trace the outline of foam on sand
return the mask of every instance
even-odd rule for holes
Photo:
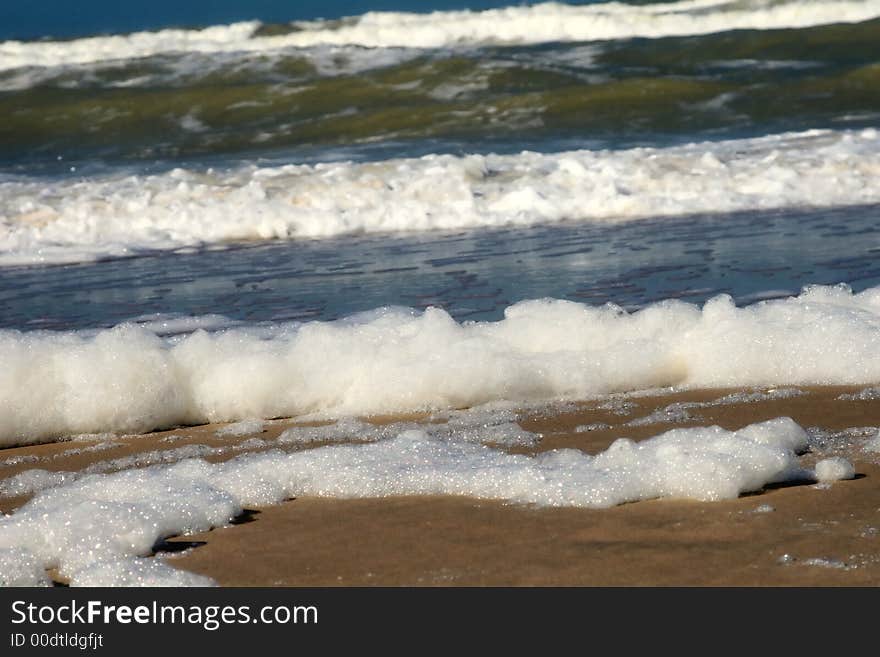
[[[880,453],[880,429],[876,433],[866,440],[863,446],[864,451],[869,452],[876,453]]]
[[[880,202],[880,134],[875,128],[858,131],[818,130],[664,148],[638,148],[615,151],[576,151],[546,154],[526,152],[515,155],[439,155],[364,163],[347,162],[199,171],[179,169],[156,175],[111,175],[53,180],[19,177],[0,181],[0,265],[62,263],[130,255],[149,250],[182,248],[242,241],[332,237],[349,234],[441,230],[578,221],[618,222],[651,217],[777,208],[845,206]]]
[[[244,508],[272,504],[301,495],[347,498],[411,495],[456,495],[534,505],[602,508],[651,498],[672,497],[708,501],[734,498],[744,492],[759,490],[768,483],[817,478],[799,465],[797,453],[807,447],[808,434],[789,418],[779,418],[731,432],[715,427],[676,429],[639,443],[621,438],[597,456],[566,448],[533,456],[510,454],[472,441],[432,436],[430,424],[375,443],[325,446],[287,454],[277,451],[240,457],[217,465],[198,460],[108,474],[89,475],[41,492],[12,515],[0,520],[0,556],[10,584],[38,585],[47,583],[45,569],[54,568],[74,585],[204,585],[207,580],[175,571],[165,563],[141,559],[164,537],[225,525]]]
[[[815,286],[796,297],[764,301],[739,309],[728,295],[719,295],[700,306],[670,299],[631,313],[610,304],[598,307],[556,299],[523,301],[507,308],[501,321],[458,323],[444,311],[433,307],[423,312],[389,307],[338,321],[237,328],[161,338],[140,326],[124,324],[108,330],[75,332],[0,331],[0,446],[52,440],[69,435],[106,432],[135,433],[179,425],[300,416],[333,417],[464,408],[495,401],[578,400],[609,393],[663,387],[739,387],[792,385],[869,384],[880,381],[880,287],[854,293],[846,286]]]
[[[815,466],[815,477],[818,482],[823,483],[827,483],[847,479],[852,479],[855,475],[855,471],[853,465],[847,460],[841,457],[832,457],[819,461]]]
[[[255,419],[247,419],[220,428],[214,434],[219,437],[239,437],[247,435],[258,434],[264,431],[265,424],[261,420]]]
[[[147,57],[165,53],[269,52],[286,48],[303,48],[324,45],[353,45],[373,48],[392,47],[441,48],[490,44],[527,44],[564,41],[580,41],[694,35],[738,29],[800,28],[831,23],[864,21],[880,15],[880,3],[876,0],[786,0],[770,3],[755,0],[693,0],[682,2],[640,5],[611,2],[576,7],[555,2],[482,11],[452,11],[421,14],[397,12],[372,12],[341,22],[296,22],[288,35],[258,36],[259,23],[254,21],[215,26],[199,30],[174,29],[62,41],[0,42],[0,70],[24,67],[45,67]]]

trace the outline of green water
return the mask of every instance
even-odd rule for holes
[[[384,58],[356,46],[324,52],[289,50],[271,54],[173,55],[31,72],[40,81],[26,88],[9,89],[23,71],[0,72],[0,145],[0,163],[95,157],[128,160],[265,153],[280,150],[366,145],[392,141],[405,144],[466,142],[471,150],[514,149],[521,143],[657,144],[685,139],[746,136],[819,127],[857,127],[876,124],[880,109],[880,20],[852,25],[835,25],[796,30],[740,31],[696,37],[426,51],[394,50]]]

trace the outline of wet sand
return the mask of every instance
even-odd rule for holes
[[[157,547],[157,555],[177,567],[210,576],[223,586],[451,585],[710,586],[875,586],[880,584],[880,456],[850,445],[843,454],[855,464],[857,478],[824,487],[808,483],[775,487],[725,502],[700,502],[664,499],[623,505],[610,509],[550,509],[457,497],[408,497],[350,500],[301,498],[271,507],[248,510],[234,525],[201,534],[169,539]],[[667,392],[590,401],[523,412],[522,427],[544,435],[537,447],[517,450],[525,453],[572,446],[594,454],[621,436],[641,440],[675,427],[717,424],[730,430],[779,416],[790,416],[803,426],[836,431],[854,427],[880,426],[880,400],[839,400],[839,395],[859,391],[862,387],[806,388],[800,396],[700,406],[731,394],[730,390]],[[218,461],[244,452],[231,449],[254,435],[220,439],[214,433],[218,427],[211,425],[116,439],[118,446],[67,456],[64,451],[97,444],[101,441],[77,441],[0,450],[0,463],[16,456],[52,459],[0,466],[0,481],[30,467],[73,471],[99,461],[152,452],[196,444],[226,449],[206,458]],[[269,422],[259,437],[270,447],[275,437],[294,421]],[[10,512],[28,497],[0,498],[3,511]],[[827,455],[818,450],[804,458],[806,465]],[[397,418],[371,418],[376,422],[390,422]]]

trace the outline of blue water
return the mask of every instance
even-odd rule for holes
[[[79,37],[98,34],[121,33],[170,27],[199,27],[253,19],[273,23],[320,18],[330,19],[363,14],[369,11],[399,11],[428,12],[437,10],[470,9],[477,10],[532,3],[500,0],[225,0],[132,0],[125,2],[114,0],[83,0],[77,3],[66,0],[44,0],[28,3],[5,0],[0,5],[0,40]],[[568,4],[588,4],[583,1]]]
[[[197,162],[222,167],[250,161],[260,165],[420,156],[430,153],[557,151],[573,148],[623,148],[819,128],[871,127],[880,115],[876,91],[850,81],[869,80],[878,55],[872,47],[879,23],[855,29],[847,42],[831,30],[811,32],[816,48],[805,48],[793,34],[733,33],[678,39],[626,39],[603,45],[603,58],[580,65],[550,56],[576,50],[580,43],[468,48],[448,55],[455,65],[446,70],[447,53],[429,53],[423,62],[373,71],[374,88],[341,100],[315,93],[315,112],[290,117],[302,108],[271,97],[275,70],[237,78],[236,70],[162,83],[163,66],[175,60],[157,56],[153,73],[160,82],[116,88],[112,69],[102,81],[87,67],[60,72],[58,79],[29,90],[0,92],[22,121],[8,136],[20,140],[17,153],[0,139],[0,162],[9,159],[15,176],[96,176],[113,170],[147,174]],[[111,325],[140,316],[220,314],[246,321],[332,319],[382,306],[443,307],[459,320],[498,320],[507,305],[526,298],[557,297],[593,304],[612,302],[631,309],[668,297],[700,302],[718,293],[732,294],[740,303],[798,292],[804,285],[846,283],[857,289],[880,284],[880,210],[874,205],[823,210],[803,209],[639,220],[621,225],[574,224],[443,233],[355,236],[326,240],[275,243],[183,254],[158,253],[128,260],[0,270],[0,328],[64,330]],[[0,39],[69,38],[180,26],[193,28],[255,18],[267,23],[358,15],[371,10],[477,10],[521,4],[510,0],[351,1],[329,0],[158,0],[133,2],[46,0],[36,3],[0,3]],[[491,62],[495,76],[484,90],[470,91],[452,99],[420,99],[426,117],[438,117],[438,125],[497,102],[521,99],[523,108],[558,103],[538,121],[521,125],[462,119],[446,132],[405,132],[411,77],[418,67],[461,86]],[[138,114],[118,99],[127,92],[158,102],[177,102],[180,116],[218,94],[251,83],[261,74],[267,77],[257,91],[276,103],[250,123],[226,124],[222,106],[206,131],[188,131],[178,117],[147,113],[113,132],[115,123],[89,133],[88,116]],[[302,132],[302,138],[288,126],[332,125],[356,103],[365,125],[377,116],[373,134],[356,123],[339,123],[352,137]],[[798,66],[757,71],[724,64],[727,47],[736,63],[752,56],[794,61]],[[363,83],[364,74],[337,78],[307,77],[287,84],[325,84],[337,94]],[[645,101],[630,93],[630,80],[671,83]],[[271,131],[265,152],[232,143],[237,135]],[[587,93],[606,84],[611,102],[579,106],[576,91]],[[138,79],[141,61],[119,66],[118,75]],[[151,156],[160,137],[168,149]],[[395,92],[393,73],[406,82]],[[730,100],[716,103],[726,89]],[[779,88],[792,95],[778,100]]]
[[[676,298],[699,304],[718,294],[731,294],[739,304],[800,293],[802,285],[848,282],[856,292],[880,284],[880,206],[866,206],[831,210],[755,212],[656,219],[617,225],[579,224],[396,236],[369,236],[299,242],[286,242],[170,256],[160,254],[93,264],[8,270],[0,290],[0,328],[63,329],[107,326],[146,316],[222,314],[232,319],[257,322],[331,320],[391,304],[415,308],[442,307],[458,320],[499,320],[508,305],[525,299],[555,297],[595,305],[611,302],[633,310],[660,299]]]

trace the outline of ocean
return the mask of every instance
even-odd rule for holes
[[[511,404],[561,403],[644,390],[877,384],[880,369],[880,0],[683,0],[675,2],[262,2],[116,4],[98,1],[64,12],[8,5],[0,13],[0,447],[65,441],[76,435],[116,436],[203,423],[436,412],[501,404],[458,437],[402,434],[361,448],[365,466],[340,455],[267,457],[218,473],[190,461],[107,484],[100,496],[137,487],[144,499],[186,470],[187,509],[165,510],[161,525],[179,532],[176,517],[202,514],[198,527],[221,525],[240,502],[216,481],[295,471],[297,493],[332,490],[340,497],[436,492],[556,505],[604,506],[651,497],[653,489],[622,495],[596,484],[597,466],[564,459],[535,464],[473,446],[509,429]],[[136,560],[109,568],[106,554],[87,560],[34,545],[27,513],[17,512],[0,544],[0,562],[23,583],[45,583],[44,566],[62,565],[82,582],[131,583],[131,573],[179,584],[197,583]],[[763,463],[759,480],[724,480],[733,494],[796,475],[800,428],[754,425],[749,463]],[[88,484],[33,474],[5,490],[46,493],[33,512],[50,507],[62,523],[80,515],[52,497],[55,486],[73,486],[91,510]],[[535,474],[551,489],[501,483],[488,493],[461,472],[478,467]],[[317,472],[338,474],[366,467],[354,484],[300,483]],[[602,499],[552,493],[556,481],[577,481]],[[405,485],[391,479],[410,462],[408,453],[427,469]],[[149,552],[149,542],[111,554],[133,559]],[[721,453],[742,436],[716,436]]]

